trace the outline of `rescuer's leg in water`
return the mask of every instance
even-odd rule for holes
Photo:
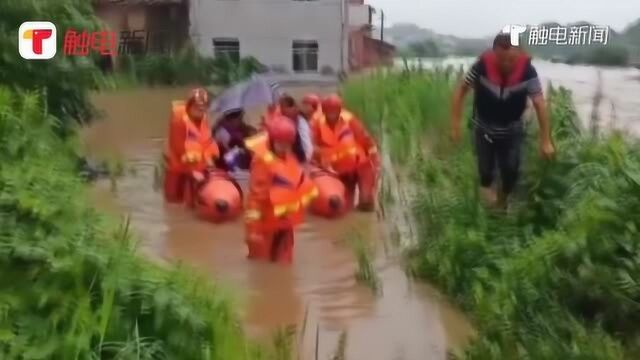
[[[294,228],[303,221],[305,209],[318,193],[316,188],[293,151],[297,131],[294,122],[283,115],[272,117],[265,125],[267,133],[247,140],[247,147],[254,153],[250,173],[250,182],[247,209],[245,215],[247,230],[247,244],[249,252],[249,258],[269,260],[277,262],[290,263],[292,259],[294,239],[293,234]]]
[[[213,166],[215,160],[220,153],[216,143],[212,138],[207,113],[209,101],[208,93],[203,88],[193,90],[186,102],[180,101],[173,101],[172,116],[170,122],[168,142],[165,152],[165,197],[168,202],[184,202],[188,205],[193,205],[195,186],[204,180],[206,168]]]

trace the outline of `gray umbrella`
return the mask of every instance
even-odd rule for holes
[[[232,86],[227,89],[219,96],[215,100],[212,104],[210,110],[214,113],[225,113],[236,110],[271,104],[275,103],[280,93],[280,87],[278,83],[270,80],[263,76],[259,75],[253,75],[250,79]]]

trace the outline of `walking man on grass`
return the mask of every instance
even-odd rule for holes
[[[508,196],[512,193],[520,173],[521,151],[524,141],[524,128],[523,117],[529,98],[532,102],[539,122],[539,145],[541,156],[546,159],[552,158],[555,152],[550,132],[549,118],[547,113],[540,80],[529,56],[521,49],[512,45],[509,33],[501,33],[494,38],[493,48],[482,54],[472,66],[454,93],[452,101],[452,139],[458,143],[461,137],[461,121],[464,99],[470,89],[474,89],[474,98],[472,122],[473,126],[472,134],[477,160],[482,196],[488,205],[506,209]],[[493,188],[496,167],[499,171],[502,187],[497,191]]]

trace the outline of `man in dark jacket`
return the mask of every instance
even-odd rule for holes
[[[513,191],[519,176],[521,151],[524,138],[523,116],[526,109],[528,98],[532,101],[540,127],[539,145],[541,155],[548,160],[555,152],[551,137],[548,113],[547,113],[540,80],[529,56],[519,48],[512,46],[509,33],[501,33],[494,39],[493,48],[482,54],[467,73],[463,81],[454,92],[452,103],[452,139],[457,142],[461,137],[461,117],[464,98],[470,89],[474,89],[474,100],[472,121],[473,125],[473,137],[483,198],[490,204],[506,208],[508,195]],[[501,176],[501,189],[497,193],[492,189],[496,164]]]

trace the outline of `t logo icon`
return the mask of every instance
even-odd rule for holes
[[[520,44],[520,34],[526,32],[527,28],[526,26],[520,25],[507,25],[503,27],[502,32],[510,34],[510,41],[512,46],[519,46]]]
[[[19,27],[18,36],[18,46],[19,54],[25,59],[32,60],[44,60],[53,58],[55,56],[57,48],[56,33],[56,26],[50,22],[25,22]]]

